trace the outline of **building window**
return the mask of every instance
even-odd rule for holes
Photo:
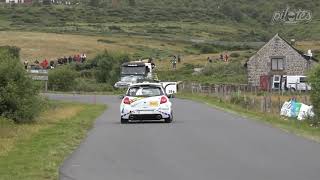
[[[284,58],[272,58],[271,61],[271,69],[274,70],[284,70]]]

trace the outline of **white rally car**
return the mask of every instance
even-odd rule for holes
[[[139,83],[137,84],[133,84],[129,86],[128,90],[121,103],[120,108],[121,119],[121,123],[128,123],[130,119],[131,121],[152,120],[160,120],[164,119],[165,123],[171,123],[173,119],[172,107],[172,103],[170,102],[168,97],[165,92],[166,92],[160,83]]]

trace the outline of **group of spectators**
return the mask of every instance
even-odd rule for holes
[[[52,69],[59,65],[69,64],[73,62],[79,63],[83,63],[86,61],[87,57],[85,53],[81,53],[83,54],[75,54],[77,55],[67,57],[67,56],[62,57],[55,60],[51,60],[49,61],[46,59],[45,59],[40,62],[37,60],[36,59],[33,63],[37,68],[44,69]],[[28,69],[29,62],[26,60],[25,59],[24,64],[25,69]]]
[[[229,56],[226,52],[225,54],[220,54],[220,55],[219,59],[216,59],[224,62],[229,62]],[[208,57],[207,60],[209,63],[212,63],[213,61],[212,57]]]

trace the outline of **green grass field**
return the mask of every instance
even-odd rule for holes
[[[71,103],[54,102],[50,109],[43,113],[41,115],[34,123],[22,124],[15,124],[8,120],[4,119],[0,119],[0,168],[1,180],[13,180],[20,179],[29,180],[58,179],[58,168],[66,156],[74,150],[85,136],[87,131],[92,125],[95,119],[105,110],[105,106],[101,105],[90,105]]]

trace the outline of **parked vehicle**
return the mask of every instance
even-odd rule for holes
[[[120,76],[121,78],[119,82],[115,83],[114,87],[119,88],[126,88],[131,84],[135,83],[148,79],[152,80],[153,78],[153,72],[154,64],[145,60],[141,60],[143,61],[133,61],[122,64]]]
[[[278,89],[296,91],[307,91],[311,90],[311,88],[310,84],[308,84],[306,76],[299,76],[283,75],[285,76],[278,75],[274,75],[272,80],[272,89]]]
[[[286,89],[297,91],[307,91],[311,90],[311,86],[309,85],[307,81],[307,77],[305,76],[284,76],[285,80],[285,81],[284,85]]]
[[[169,98],[165,92],[165,90],[160,83],[139,83],[130,85],[120,105],[120,109],[121,123],[128,123],[130,119],[131,121],[152,120],[160,120],[164,119],[165,123],[171,123],[173,119],[172,107],[172,103],[170,102]]]

